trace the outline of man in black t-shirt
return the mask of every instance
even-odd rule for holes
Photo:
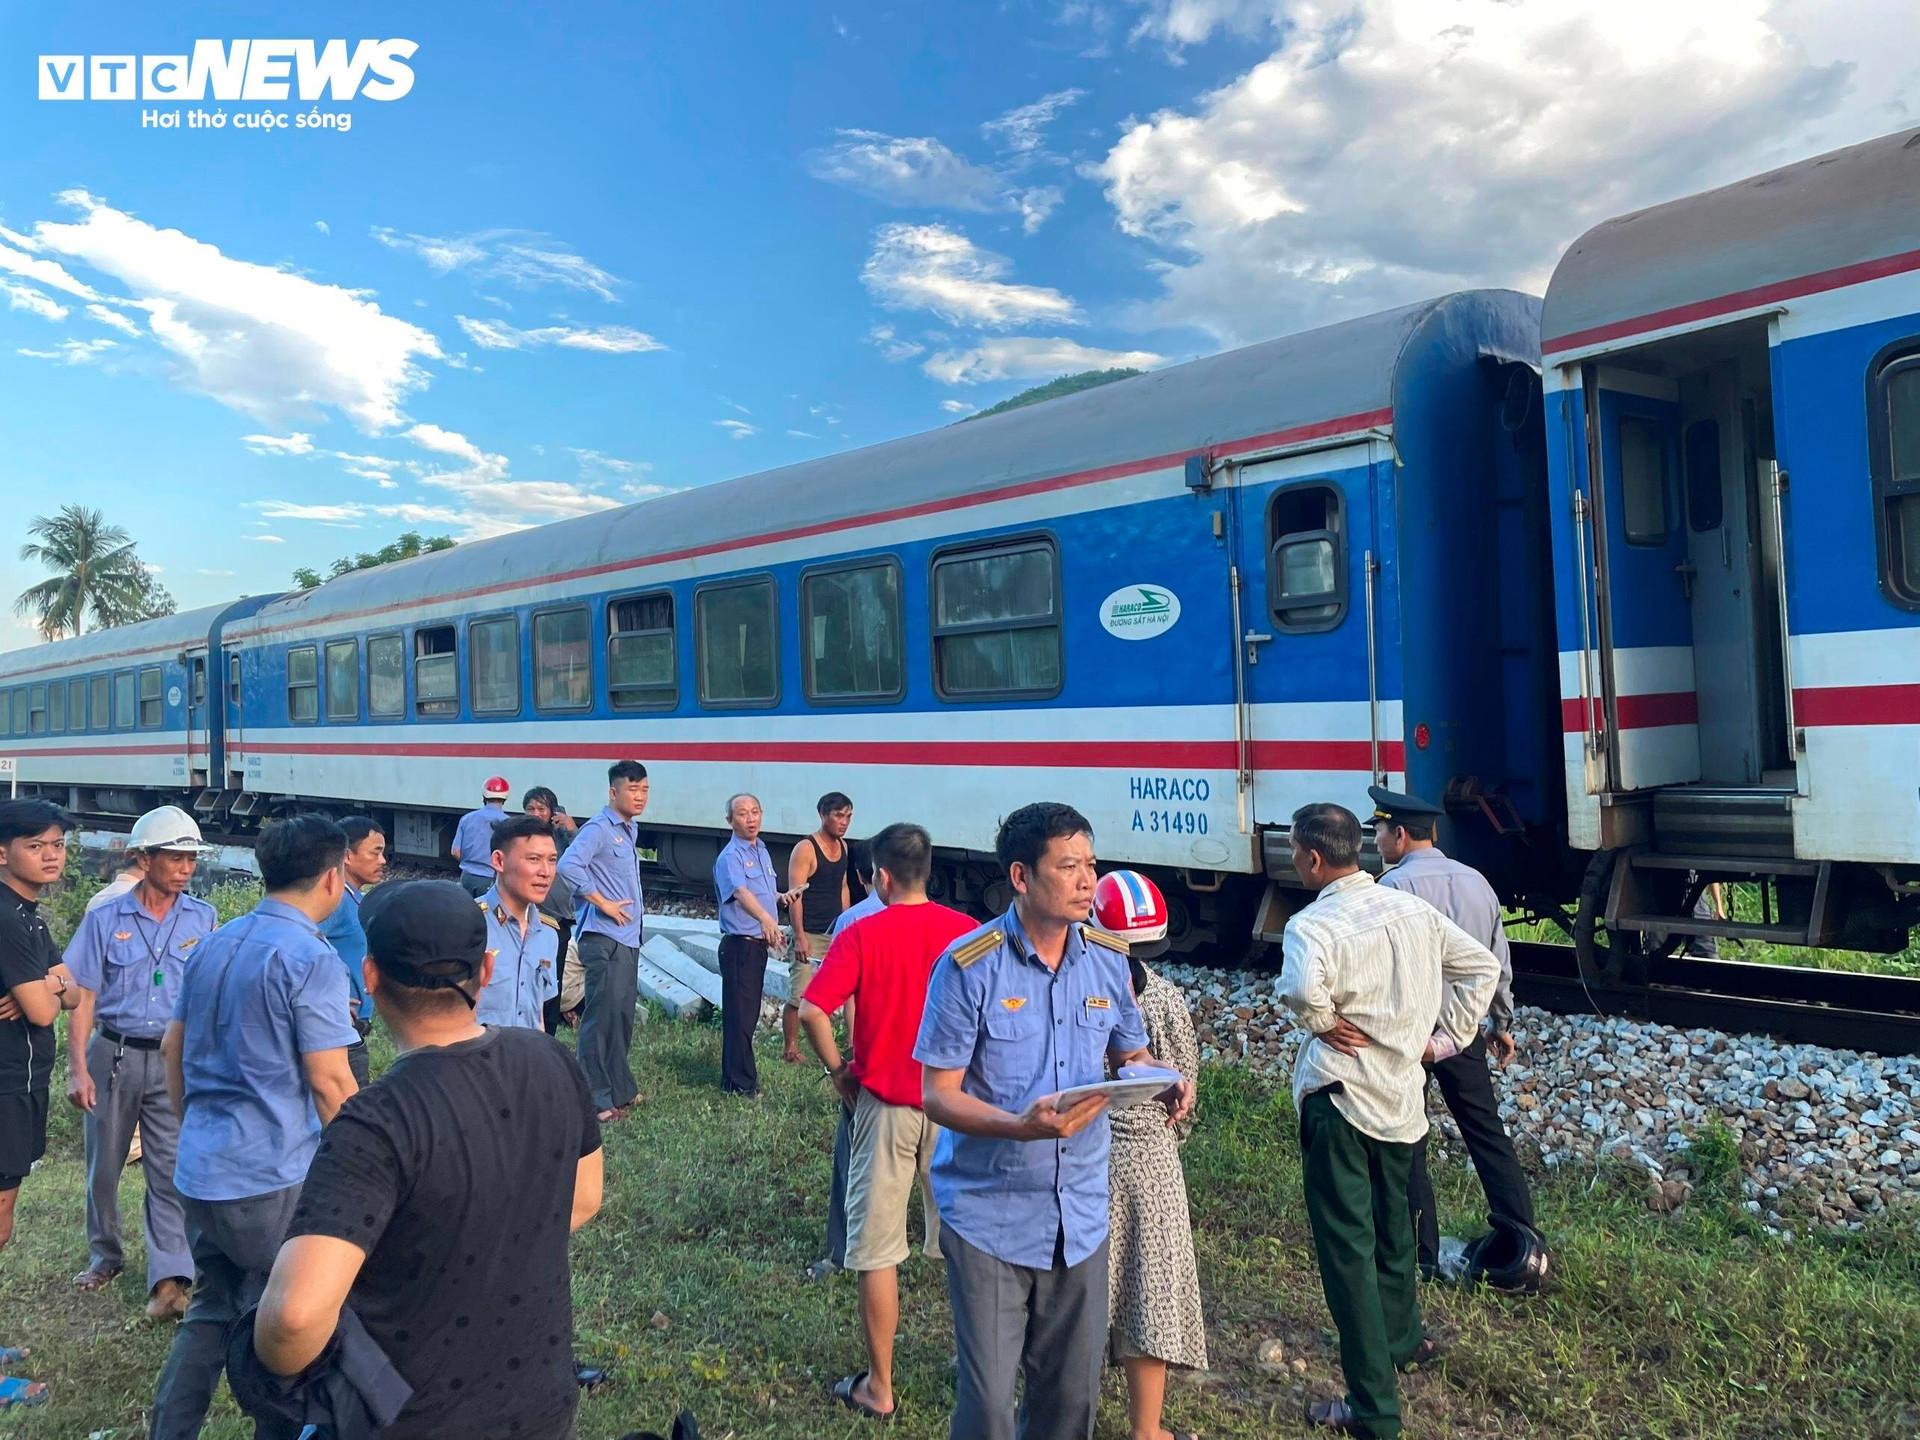
[[[0,1250],[10,1240],[19,1185],[45,1151],[50,1081],[55,1052],[54,1021],[63,1009],[72,1009],[80,999],[38,908],[39,897],[62,875],[71,820],[53,804],[38,799],[0,802]],[[0,1374],[0,1397],[8,1406],[34,1404],[45,1398],[45,1385]]]
[[[599,1130],[588,1082],[568,1051],[538,1030],[480,1026],[472,1012],[492,969],[483,917],[460,887],[441,880],[382,885],[366,901],[366,985],[401,1054],[380,1080],[348,1101],[324,1133],[258,1311],[253,1339],[259,1359],[278,1376],[298,1375],[322,1353],[346,1304],[414,1391],[381,1439],[560,1440],[571,1435],[576,1402],[567,1237],[599,1209],[603,1181]]]

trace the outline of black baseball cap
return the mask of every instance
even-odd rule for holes
[[[458,885],[444,880],[418,880],[382,884],[369,892],[361,913],[369,954],[379,972],[403,985],[421,989],[451,988],[465,985],[480,973],[484,963],[487,935],[485,917],[474,898]]]

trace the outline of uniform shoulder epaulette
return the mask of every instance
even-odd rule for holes
[[[957,946],[949,953],[957,967],[964,969],[996,950],[1005,940],[999,929],[989,927]]]
[[[486,911],[487,905],[486,900],[481,896],[476,899],[476,904],[481,911]]]
[[[1089,924],[1083,924],[1081,928],[1083,936],[1088,942],[1099,945],[1114,951],[1123,956],[1130,955],[1130,943],[1123,938]]]
[[[538,918],[540,922],[556,930],[560,929],[558,921],[543,912],[536,912]]]

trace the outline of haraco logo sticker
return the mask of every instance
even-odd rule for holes
[[[1180,600],[1171,590],[1154,585],[1132,584],[1115,591],[1104,600],[1100,608],[1100,622],[1103,628],[1118,638],[1133,641],[1155,638],[1173,627],[1181,615]]]

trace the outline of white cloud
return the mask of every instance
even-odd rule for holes
[[[649,472],[654,468],[651,462],[637,462],[606,455],[594,449],[568,447],[577,460],[583,474],[625,476]]]
[[[664,495],[678,493],[681,488],[657,483],[635,482],[622,485],[621,491],[630,501],[638,502],[658,498]]]
[[[553,285],[589,292],[606,301],[616,300],[620,280],[552,237],[525,231],[495,230],[448,238],[398,233],[387,227],[373,227],[372,238],[390,248],[417,255],[439,275],[459,269],[529,288]]]
[[[398,424],[403,397],[427,382],[418,360],[442,357],[438,344],[429,332],[387,314],[364,292],[323,284],[281,269],[236,259],[177,230],[161,230],[75,189],[59,197],[83,215],[78,223],[39,222],[34,237],[44,249],[78,259],[121,282],[134,295],[130,303],[147,311],[154,337],[173,354],[186,383],[247,415],[273,423],[337,408],[364,430],[374,431]]]
[[[26,311],[53,322],[64,320],[69,313],[69,309],[34,287],[0,278],[0,294],[6,295],[10,309]]]
[[[591,513],[616,506],[620,502],[581,486],[559,481],[511,479],[507,457],[483,451],[463,434],[425,423],[412,426],[403,435],[421,448],[460,462],[458,470],[429,470],[420,477],[422,484],[453,492],[465,508],[458,510],[439,507],[374,507],[375,513],[397,515],[414,523],[460,523],[469,538],[505,532],[535,523]]]
[[[195,570],[197,575],[215,578],[232,578],[237,572],[225,569],[209,569],[204,568]]]
[[[270,500],[249,502],[250,508],[258,510],[267,520],[290,520],[333,524],[359,520],[368,513],[367,507],[356,504],[310,505]]]
[[[609,353],[640,353],[667,348],[651,336],[634,328],[623,326],[599,326],[579,327],[559,325],[525,329],[514,327],[500,321],[473,318],[462,315],[455,318],[472,343],[487,349],[517,350],[539,348],[551,345]]]
[[[279,545],[286,543],[283,538],[276,535],[263,533],[245,536],[241,538],[254,542]]]
[[[1087,93],[1077,87],[1050,93],[1029,104],[1012,109],[980,127],[982,135],[1007,150],[1019,153],[1029,153],[1040,149],[1046,128],[1060,111],[1076,103]]]
[[[929,357],[922,367],[928,375],[946,384],[972,384],[1007,379],[1047,379],[1091,369],[1132,368],[1147,369],[1162,363],[1165,357],[1147,351],[1117,351],[1085,346],[1063,338],[1007,337],[988,340],[965,351],[942,351]]]
[[[977,407],[967,402],[956,399],[947,399],[940,402],[940,408],[950,414],[960,415],[972,413]]]
[[[913,358],[923,353],[926,347],[922,344],[899,337],[893,326],[881,325],[870,329],[868,337],[879,351],[883,359],[897,363]]]
[[[136,338],[144,334],[136,322],[117,311],[97,303],[89,303],[86,307],[87,314],[97,322]]]
[[[712,421],[715,426],[725,429],[734,440],[743,440],[759,433],[757,427],[747,422],[729,418]]]
[[[316,230],[323,235],[331,235],[330,225],[324,220],[317,220],[313,222]]]
[[[117,347],[116,342],[109,339],[80,340],[70,339],[61,342],[52,350],[21,348],[17,353],[23,356],[52,360],[65,365],[79,365],[93,362]]]
[[[816,439],[819,437],[812,433],[797,429],[788,429],[786,432],[789,437],[809,439]]]
[[[0,269],[85,300],[100,298],[94,290],[77,279],[57,262],[27,254],[10,246],[0,245]],[[25,248],[37,252],[45,247],[37,241],[26,243]],[[7,237],[17,242],[25,239],[8,230]]]
[[[878,302],[889,307],[929,310],[949,322],[994,328],[1044,321],[1060,324],[1078,319],[1073,301],[1051,288],[1007,283],[1003,278],[1010,268],[1005,258],[975,246],[966,236],[943,225],[891,223],[876,231],[873,251],[862,272],[862,282]]]
[[[931,206],[989,212],[1003,208],[1004,182],[996,173],[969,162],[932,137],[899,137],[869,130],[837,130],[834,144],[808,153],[803,162],[812,176],[896,206]]]
[[[1497,283],[1539,289],[1563,245],[1595,221],[1809,154],[1809,135],[1840,144],[1910,121],[1887,114],[1886,96],[1920,98],[1911,61],[1877,81],[1882,108],[1864,112],[1849,135],[1821,128],[1849,91],[1849,63],[1821,63],[1774,22],[1792,8],[1761,0],[1628,0],[1578,10],[1552,0],[1266,0],[1153,0],[1140,33],[1179,47],[1222,32],[1263,36],[1277,48],[1251,70],[1186,107],[1134,122],[1094,170],[1124,232],[1156,241],[1174,256],[1150,321],[1199,324],[1224,342],[1243,341],[1472,284]],[[1879,3],[1884,44],[1905,44],[1911,31]],[[1808,37],[1838,7],[1801,7]]]
[[[242,443],[256,454],[284,456],[301,456],[311,454],[314,450],[311,434],[296,432],[285,436],[276,436],[261,434],[242,436]]]
[[[1028,234],[1034,234],[1064,199],[1064,192],[1057,186],[1041,186],[1024,191],[1017,197],[1017,205],[1022,217],[1022,230]]]

